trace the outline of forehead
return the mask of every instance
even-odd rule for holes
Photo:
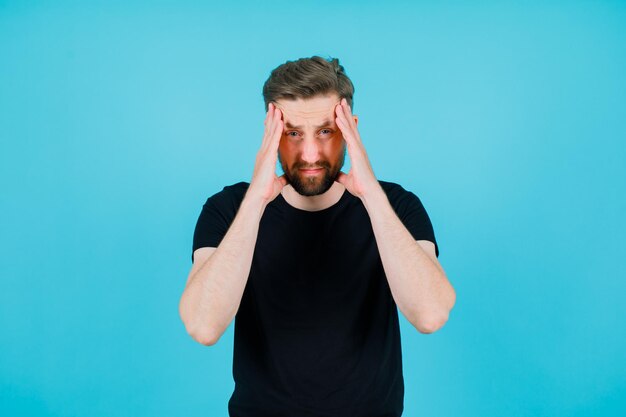
[[[335,108],[340,100],[338,94],[332,93],[327,95],[320,95],[305,99],[299,98],[294,100],[280,99],[276,101],[276,105],[282,110],[284,122],[293,125],[305,125],[309,123],[320,123],[325,120],[334,120]]]

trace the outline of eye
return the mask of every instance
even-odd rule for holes
[[[300,134],[296,131],[290,131],[286,133],[286,136],[292,137],[294,138],[298,136]]]
[[[333,133],[334,132],[330,129],[322,129],[320,132],[320,134],[325,135],[329,135]]]

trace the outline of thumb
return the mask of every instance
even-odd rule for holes
[[[277,178],[280,183],[281,183],[282,187],[285,187],[288,183],[287,178],[286,180],[285,174],[284,174]]]
[[[340,171],[337,177],[336,181],[345,186],[347,182],[348,178],[348,175],[341,171]]]

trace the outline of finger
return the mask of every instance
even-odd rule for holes
[[[275,127],[274,125],[275,130],[273,131],[272,138],[272,145],[275,145],[277,149],[281,136],[282,137],[284,123],[283,122],[282,116],[282,112],[281,110],[277,108],[276,110],[276,114]]]
[[[335,114],[337,119],[342,118],[344,117],[342,108],[341,103],[338,103],[335,108]]]
[[[272,136],[271,142],[270,143],[271,151],[275,153],[278,150],[281,138],[282,138],[283,130],[283,124],[282,120],[280,120],[276,122],[275,130]]]
[[[354,141],[352,129],[348,126],[347,125],[345,119],[342,114],[342,116],[337,116],[336,123],[337,125],[341,131],[344,139],[350,148],[354,143]]]
[[[268,112],[270,113],[269,120],[264,133],[264,138],[263,143],[265,147],[271,147],[273,142],[276,126],[276,122],[281,119],[282,114],[279,108],[277,108],[272,102],[267,106],[272,106]]]
[[[338,104],[335,109],[336,119],[336,121],[341,121],[344,127],[347,127],[345,115],[342,107],[341,104]]]
[[[271,101],[268,105],[268,109],[266,113],[266,117],[264,121],[264,125],[267,125],[268,120],[270,116],[270,113],[272,109],[272,104]]]
[[[356,125],[354,123],[350,123],[353,122],[353,118],[348,106],[347,105],[347,101],[346,103],[344,98],[339,105],[339,106],[337,114],[339,115],[344,122],[344,125],[351,128],[351,129],[355,129]],[[344,104],[345,101],[345,106]]]
[[[344,130],[345,130],[352,140],[352,142],[347,141],[351,139],[346,139],[346,142],[350,143],[360,143],[360,137],[357,126],[352,115],[350,114],[349,107],[346,102],[344,102],[345,106],[341,106],[341,110],[339,110],[340,118],[343,123]]]
[[[272,144],[279,139],[282,133],[283,122],[279,119],[278,119],[274,121],[274,123],[271,138],[271,140]]]
[[[269,126],[269,131],[271,135],[274,130],[274,125],[278,119],[279,120],[281,118],[281,114],[280,109],[273,104],[272,103],[271,118]]]
[[[272,128],[272,123],[274,111],[274,105],[270,102],[268,105],[268,110],[266,116],[266,118],[264,124],[265,125],[264,136],[267,136],[268,132],[270,132]]]
[[[288,183],[288,181],[285,175],[285,173],[277,178],[278,180],[284,188]]]
[[[341,117],[346,119],[347,121],[348,115],[346,114],[346,110],[344,104],[344,100],[346,99],[341,99],[341,100],[338,105],[338,114],[342,116]]]
[[[274,107],[274,116],[275,120],[281,120],[282,118],[282,112],[280,108],[275,106]]]
[[[346,186],[347,181],[349,176],[342,171],[340,171],[336,179],[336,181],[345,186]]]
[[[348,122],[351,127],[356,128],[356,124],[355,124],[351,109],[347,101],[347,99],[343,98],[341,102],[342,106],[344,110],[344,114]]]

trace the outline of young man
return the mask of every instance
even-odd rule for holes
[[[455,302],[454,291],[437,259],[439,253],[431,222],[418,197],[395,183],[376,180],[357,128],[358,118],[350,113],[354,88],[337,59],[327,60],[316,56],[288,62],[273,70],[263,89],[266,107],[265,132],[250,182],[228,186],[205,202],[194,232],[191,270],[180,303],[180,315],[190,335],[201,344],[214,345],[235,317],[233,373],[236,387],[229,403],[230,416],[401,416],[403,409],[404,388],[397,307],[418,331],[430,334],[444,325]],[[349,173],[341,172],[347,150],[352,165]],[[274,171],[278,157],[285,175],[277,176]]]

